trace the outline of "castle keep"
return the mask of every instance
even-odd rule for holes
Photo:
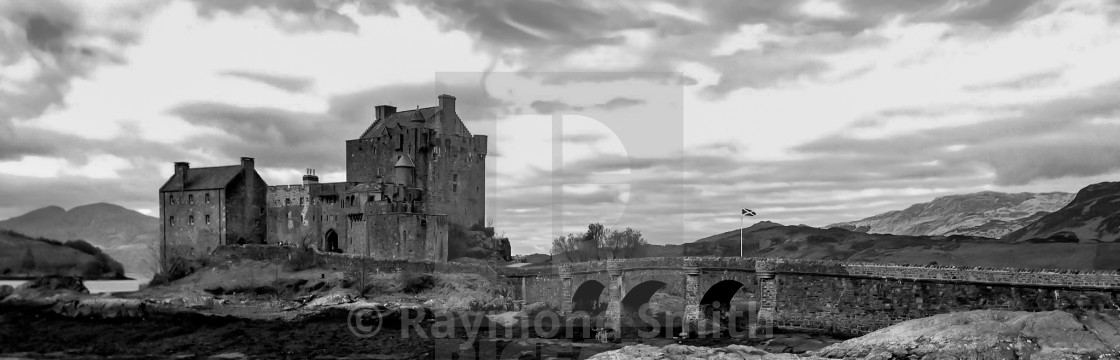
[[[485,215],[485,158],[487,150],[487,136],[471,134],[457,114],[453,95],[439,95],[437,106],[400,111],[389,105],[376,106],[376,120],[356,139],[346,141],[346,182],[320,183],[314,170],[308,169],[301,184],[268,186],[255,171],[252,158],[243,158],[242,165],[191,169],[187,163],[176,163],[176,172],[160,190],[160,209],[163,256],[202,257],[221,244],[288,244],[314,246],[323,251],[349,253],[384,259],[448,261],[448,230],[452,223],[466,227],[483,222]]]

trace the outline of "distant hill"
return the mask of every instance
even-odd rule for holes
[[[152,249],[156,246],[159,232],[159,219],[117,205],[105,203],[97,203],[72,208],[68,211],[58,206],[48,206],[11,219],[0,221],[0,229],[12,230],[29,236],[40,237],[62,241],[76,239],[81,239],[103,249],[106,254],[122,263],[126,272],[148,278],[156,267],[157,261],[154,257],[155,253]]]
[[[733,236],[737,239],[740,233],[740,229],[736,229],[696,240],[695,242],[713,242]],[[766,221],[761,221],[742,229],[745,232],[750,232],[763,229],[780,226],[784,226],[782,224]]]
[[[826,227],[835,227],[860,232],[902,235],[960,235],[999,238],[1021,228],[1066,205],[1074,198],[1074,194],[1060,192],[1040,193],[1007,193],[986,191],[977,193],[939,197],[930,202],[915,204],[903,210],[892,211],[860,220],[833,224]]]
[[[971,266],[1115,270],[1120,267],[1120,244],[1010,243],[994,239],[961,235],[943,236],[918,236],[862,233],[839,228],[823,229],[805,226],[776,226],[744,232],[745,257],[813,259],[859,261],[925,265],[929,264]],[[740,247],[738,230],[734,230],[684,245],[683,256],[739,256]]]
[[[1004,240],[1012,242],[1050,242],[1113,243],[1120,239],[1120,182],[1104,182],[1087,186],[1078,192],[1071,202],[1055,212],[1042,216],[1036,221],[1003,237]]]
[[[42,238],[34,238],[9,230],[2,230],[0,234],[0,277],[9,278],[22,278],[49,275],[75,275],[90,279],[112,279],[124,277],[124,270],[121,264],[88,243],[81,241],[72,241],[64,243]]]

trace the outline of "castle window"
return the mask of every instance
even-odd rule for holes
[[[458,193],[458,184],[459,178],[457,173],[453,173],[452,184],[452,189],[454,193]]]
[[[169,225],[171,226],[175,226],[175,218],[174,216],[170,216],[169,219]]]
[[[206,215],[205,216],[205,224],[208,225],[211,223],[211,219],[209,214],[208,214]]]
[[[171,205],[172,205],[176,204],[175,197],[174,195],[169,195],[169,200]]]
[[[209,204],[211,200],[210,200],[211,198],[209,193],[206,193],[205,196],[205,203]]]
[[[300,204],[298,205],[303,206],[305,201],[303,197],[300,198]]]
[[[193,204],[193,194],[188,194],[188,202],[189,204]]]
[[[193,215],[191,215],[188,217],[188,221],[187,225],[194,225],[194,219]]]
[[[289,198],[285,198],[285,204],[286,206],[290,206],[291,204],[291,199]]]

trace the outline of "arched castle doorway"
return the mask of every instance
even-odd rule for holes
[[[341,252],[341,249],[339,249],[338,240],[338,236],[336,232],[332,229],[327,231],[325,238],[325,250],[329,252]]]

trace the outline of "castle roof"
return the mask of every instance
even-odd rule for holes
[[[409,155],[405,154],[407,155],[402,155],[395,164],[394,167],[406,167],[415,168],[415,164],[414,163],[411,159]]]
[[[401,111],[393,113],[386,118],[377,120],[362,134],[361,138],[369,138],[377,136],[383,129],[390,128],[395,128],[399,126],[406,127],[416,127],[422,124],[431,124],[433,127],[435,123],[433,119],[441,112],[442,108],[438,106]]]
[[[230,166],[204,167],[188,169],[185,184],[182,180],[182,178],[173,174],[169,180],[160,188],[160,192],[187,190],[224,189],[235,177],[241,173],[243,169],[241,165],[234,165]]]

